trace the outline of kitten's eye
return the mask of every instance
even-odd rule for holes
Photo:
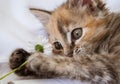
[[[60,42],[54,42],[54,45],[57,50],[63,49],[63,48]]]
[[[72,39],[76,40],[80,38],[82,35],[82,28],[77,28],[73,30],[71,34],[72,38]]]

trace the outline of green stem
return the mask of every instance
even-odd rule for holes
[[[26,64],[27,64],[28,61],[26,61],[18,67],[12,70],[6,74],[4,76],[0,77],[0,81],[1,80],[7,77],[8,76],[21,68]]]

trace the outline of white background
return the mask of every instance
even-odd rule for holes
[[[0,0],[0,60],[1,58],[0,62],[5,61],[2,59],[7,59],[12,51],[17,48],[21,47],[22,48],[27,49],[29,43],[33,41],[34,40],[38,41],[37,36],[39,35],[43,35],[45,36],[43,27],[37,19],[32,15],[28,9],[29,9],[29,7],[39,8],[51,11],[52,10],[58,6],[66,0]],[[107,4],[107,6],[111,11],[118,12],[120,9],[120,0],[105,0]]]

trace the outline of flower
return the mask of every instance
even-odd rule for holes
[[[35,40],[31,42],[28,43],[27,51],[28,50],[30,52],[37,52],[35,50],[35,46],[39,44],[43,46],[44,52],[45,54],[49,55],[52,51],[52,47],[47,38],[43,36],[38,36],[37,40]]]

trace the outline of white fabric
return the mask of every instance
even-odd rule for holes
[[[82,82],[76,80],[62,79],[45,79],[39,80],[41,79],[36,79],[34,80],[24,80],[14,81],[11,83],[18,84],[29,84],[27,83],[32,84],[82,84]],[[85,83],[83,84],[87,84],[89,83]]]

